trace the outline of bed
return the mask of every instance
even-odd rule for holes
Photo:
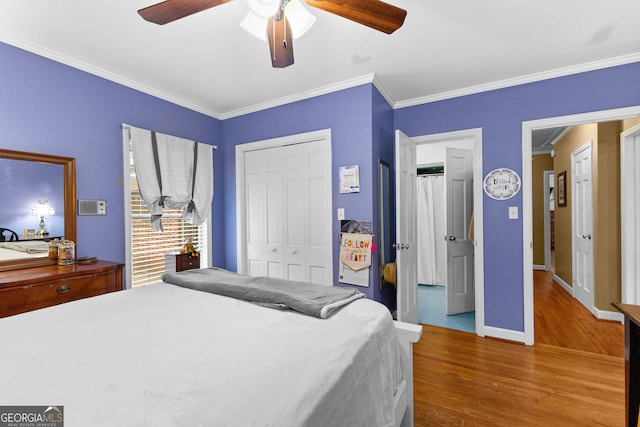
[[[0,353],[0,402],[4,405],[63,405],[66,426],[323,426],[392,426],[413,425],[412,344],[420,338],[422,327],[393,321],[384,305],[362,298],[353,300],[326,318],[319,318],[291,310],[281,310],[211,293],[162,282],[0,319],[0,338],[3,343]]]
[[[18,242],[15,241],[11,242],[0,242],[0,261],[4,261],[28,258],[40,258],[48,256],[48,247],[49,243],[44,241],[20,241]]]

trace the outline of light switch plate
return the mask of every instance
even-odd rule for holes
[[[345,218],[345,212],[344,208],[338,208],[337,211],[337,219],[340,220],[344,220]]]
[[[518,207],[509,207],[509,219],[518,219]]]

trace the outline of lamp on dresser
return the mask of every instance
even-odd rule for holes
[[[47,200],[39,200],[37,205],[34,205],[30,210],[30,214],[33,216],[40,216],[40,224],[39,222],[40,229],[37,234],[38,237],[44,237],[49,235],[45,227],[45,222],[44,220],[45,216],[51,216],[55,214],[55,209],[49,205]]]

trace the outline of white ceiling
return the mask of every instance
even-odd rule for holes
[[[236,0],[163,26],[145,22],[137,13],[138,9],[154,4],[155,0],[1,0],[0,5],[0,40],[93,73],[221,119],[346,87],[373,81],[394,108],[513,84],[640,60],[640,0],[539,0],[535,2],[495,0],[387,0],[408,11],[404,26],[390,36],[312,7],[306,8],[317,17],[316,24],[301,38],[294,41],[295,65],[284,69],[272,69],[266,43],[255,38],[238,26],[248,9],[247,0]]]

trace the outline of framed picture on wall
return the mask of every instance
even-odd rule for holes
[[[557,202],[559,207],[567,207],[566,194],[566,171],[562,172],[558,173],[557,184]]]

